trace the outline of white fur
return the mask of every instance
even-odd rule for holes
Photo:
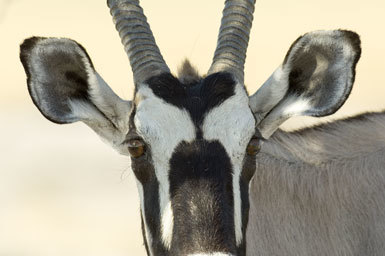
[[[137,185],[139,194],[141,210],[142,217],[144,225],[145,234],[149,251],[150,256],[154,255],[152,249],[152,235],[148,228],[148,225],[146,219],[145,213],[144,196],[143,187],[141,183],[138,180],[136,181]]]
[[[159,183],[159,199],[161,218],[162,239],[165,246],[169,248],[172,240],[173,224],[173,216],[170,199],[169,186],[169,161],[176,146],[182,141],[191,142],[195,139],[195,127],[191,119],[189,114],[186,110],[182,110],[172,105],[167,103],[153,94],[152,90],[146,85],[141,85],[136,95],[136,100],[137,108],[134,122],[138,132],[151,147],[151,152],[155,169],[155,173]]]
[[[311,108],[311,106],[308,99],[293,97],[288,99],[287,100],[287,106],[285,103],[285,107],[283,110],[282,109],[283,115],[293,116],[302,114],[304,112],[310,108]]]
[[[254,113],[258,123],[262,120],[269,111],[283,98],[287,91],[288,87],[288,83],[287,79],[288,75],[282,68],[281,66],[275,70],[275,71],[261,87],[255,94],[250,97],[250,103],[249,101],[250,106]]]
[[[128,151],[126,145],[122,144],[126,137],[128,130],[128,119],[125,126],[123,122],[119,122],[119,126],[114,122],[115,126],[111,125],[112,117],[118,119],[120,116],[124,121],[129,116],[130,110],[128,110],[129,104],[125,102],[121,102],[113,101],[117,105],[121,105],[122,111],[113,116],[106,116],[110,119],[108,121],[105,116],[100,113],[104,111],[95,104],[98,108],[86,101],[82,100],[69,100],[68,104],[72,112],[68,119],[72,119],[81,120],[96,132],[100,137],[103,141],[110,145],[121,154],[128,155]],[[123,110],[124,108],[128,109]]]
[[[171,201],[170,200],[162,213],[161,225],[162,231],[162,239],[165,244],[166,247],[169,248],[171,247],[172,236],[173,230],[173,214],[171,205]]]
[[[122,100],[119,96],[117,96],[98,73],[93,71],[87,59],[84,56],[83,61],[86,67],[86,71],[88,75],[88,82],[90,86],[88,91],[91,100],[97,107],[114,125],[114,127],[109,127],[105,124],[100,124],[105,131],[103,131],[105,135],[104,139],[116,149],[120,154],[128,155],[127,146],[121,144],[125,139],[128,132],[129,116],[131,106],[131,102]]]
[[[131,102],[123,100],[115,94],[99,74],[95,72],[92,75],[91,71],[87,71],[89,77],[88,81],[90,86],[88,92],[91,97],[92,102],[106,115],[123,134],[127,134],[128,130],[129,117],[129,113],[131,108]]]
[[[234,217],[236,242],[238,246],[242,241],[242,225],[241,198],[239,184],[240,175],[242,170],[244,156],[247,145],[254,133],[255,120],[251,111],[248,105],[248,97],[241,84],[237,84],[235,88],[235,95],[226,100],[224,103],[211,110],[204,119],[203,126],[203,135],[206,140],[218,140],[224,147],[231,160],[234,169],[233,176],[234,210]]]

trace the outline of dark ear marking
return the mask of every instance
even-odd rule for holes
[[[306,111],[304,114],[319,117],[335,113],[344,103],[350,94],[355,78],[355,69],[361,54],[360,40],[358,35],[352,31],[338,30],[335,36],[329,40],[339,40],[335,42],[329,42],[329,46],[311,42],[315,39],[308,36],[302,36],[295,41],[291,47],[285,59],[283,66],[290,60],[291,70],[289,74],[289,88],[287,94],[302,95],[312,101],[313,108]],[[346,54],[342,51],[347,51],[346,45],[339,45],[337,44],[344,41],[350,46],[353,58],[352,60],[344,59]],[[345,69],[333,72],[334,65],[345,60]],[[342,75],[347,75],[351,71],[350,78],[345,77],[344,85],[336,86]],[[328,68],[322,73],[316,74],[316,73],[323,61]],[[322,107],[325,105],[335,105],[332,107]],[[295,55],[289,60],[289,55]],[[323,40],[317,37],[315,40]],[[320,95],[318,91],[324,91]],[[333,93],[337,94],[334,97]]]
[[[94,69],[93,65],[89,56],[83,47],[75,41],[64,38],[55,38],[34,37],[24,40],[20,47],[20,59],[26,72],[27,78],[28,89],[33,102],[42,114],[49,120],[56,123],[63,124],[82,121],[90,127],[99,135],[112,144],[121,154],[128,154],[127,148],[121,147],[121,142],[123,141],[128,129],[128,114],[130,109],[131,103],[123,100],[117,96]]]
[[[353,48],[355,53],[355,57],[352,64],[352,76],[350,81],[351,85],[353,85],[355,81],[356,75],[356,67],[362,53],[361,42],[360,38],[358,34],[352,31],[346,30],[338,30],[345,34],[346,39],[350,42],[350,43]],[[352,86],[351,86],[340,106],[341,107],[347,99],[351,92],[352,88]],[[340,108],[337,108],[333,113],[337,111]]]
[[[290,55],[290,54],[292,51],[295,45],[297,45],[297,43],[301,40],[303,36],[298,37],[294,42],[293,42],[285,56],[283,63],[283,67],[286,64]]]
[[[39,37],[32,37],[24,41],[20,47],[20,59],[27,75],[28,90],[34,103],[43,115],[48,119],[53,122],[61,124],[70,123],[79,120],[71,117],[71,109],[69,105],[69,100],[83,100],[88,101],[89,97],[88,88],[89,90],[87,68],[85,62],[87,62],[90,68],[94,73],[93,65],[89,56],[83,47],[76,42],[69,39],[59,39]]]
[[[317,31],[308,33],[298,38],[291,46],[285,58],[283,63],[257,92],[250,99],[250,105],[259,122],[258,127],[264,137],[268,138],[284,121],[293,116],[304,115],[320,117],[332,114],[338,110],[344,103],[347,99],[351,91],[355,78],[355,69],[361,54],[360,39],[358,35],[352,31],[338,30],[333,31]]]
[[[46,118],[52,122],[59,124],[61,124],[70,123],[65,121],[61,121],[51,118],[50,116],[40,109],[38,101],[35,97],[31,96],[36,94],[34,92],[30,85],[31,83],[32,76],[30,71],[29,62],[29,56],[32,50],[37,43],[41,40],[45,40],[47,38],[43,37],[32,37],[24,40],[22,44],[20,46],[20,60],[22,63],[24,69],[27,76],[27,87],[32,100],[34,104],[45,118]]]

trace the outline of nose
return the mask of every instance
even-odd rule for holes
[[[224,255],[229,256],[236,252],[233,218],[232,199],[231,194],[227,193],[223,184],[203,179],[185,180],[176,190],[173,190],[172,199],[174,204],[173,208],[174,214],[174,231],[173,242],[176,251],[188,252],[184,255],[192,255],[196,256],[205,255],[217,256]],[[194,253],[198,250],[199,253]]]
[[[170,190],[174,217],[173,242],[173,249],[181,255],[188,255],[199,256],[203,255],[220,256],[227,256],[232,255],[237,251],[235,238],[234,215],[234,209],[232,185],[232,168],[230,160],[223,146],[219,142],[197,141],[190,144],[185,144],[181,147],[176,149],[170,161],[170,170],[169,174]]]

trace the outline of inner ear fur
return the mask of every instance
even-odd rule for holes
[[[25,70],[27,77],[28,90],[34,103],[43,115],[51,121],[61,124],[70,123],[78,121],[82,121],[89,126],[105,140],[115,146],[119,145],[120,141],[123,141],[128,129],[128,118],[130,107],[130,102],[123,100],[115,94],[95,70],[90,58],[84,48],[79,44],[73,40],[62,38],[54,38],[32,37],[24,41],[20,47],[20,58]]]
[[[343,104],[350,94],[355,77],[355,68],[361,54],[360,41],[359,36],[354,32],[343,30],[336,30],[334,31],[317,31],[305,34],[297,39],[290,48],[282,64],[256,93],[250,97],[250,105],[257,118],[259,130],[265,138],[269,137],[284,121],[293,116],[300,115],[316,116],[319,117],[329,115],[337,111]]]

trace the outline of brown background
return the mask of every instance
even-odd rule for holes
[[[131,71],[118,35],[115,30],[105,1],[85,0],[54,1],[50,0],[0,0],[0,149],[1,153],[0,170],[0,255],[56,256],[73,255],[113,256],[126,255],[144,255],[139,220],[139,208],[134,179],[128,168],[129,160],[114,152],[101,142],[94,133],[82,124],[60,126],[47,122],[34,107],[27,93],[25,78],[18,56],[18,48],[23,39],[34,35],[67,37],[75,39],[87,49],[98,71],[118,94],[128,100],[133,92]],[[385,64],[385,0],[322,0],[259,0],[257,4],[245,72],[245,80],[250,92],[254,92],[282,61],[291,43],[300,35],[312,30],[345,28],[356,31],[361,35],[363,54],[358,66],[356,83],[349,100],[333,118],[340,117],[371,110],[385,109]],[[223,4],[223,0],[143,0],[142,4],[160,48],[170,67],[174,72],[183,58],[188,57],[201,73],[205,73],[210,65],[215,46]],[[312,118],[295,118],[283,125],[288,129],[305,126],[320,120]]]

